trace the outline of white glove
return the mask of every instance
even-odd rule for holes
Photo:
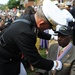
[[[54,60],[54,65],[51,70],[61,70],[62,66],[62,65],[61,61],[57,60],[55,62]]]
[[[62,65],[61,61],[56,60],[57,64],[58,62],[58,67],[57,65],[56,70],[61,70],[62,69]]]

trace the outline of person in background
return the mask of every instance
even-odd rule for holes
[[[66,7],[65,3],[60,3],[59,7],[61,10],[66,19],[68,23],[72,21],[73,21],[73,17],[70,12],[66,9],[67,5]]]
[[[37,50],[36,45],[35,47],[36,41],[36,36],[39,36],[37,37],[49,40],[51,37],[51,35],[43,32],[45,30],[50,28],[55,29],[57,24],[62,25],[66,25],[66,20],[64,16],[62,14],[60,9],[49,0],[44,0],[43,5],[43,6],[39,8],[39,12],[38,10],[35,14],[29,15],[24,15],[22,16],[18,19],[12,23],[12,26],[11,24],[5,32],[4,32],[0,38],[0,75],[18,75],[20,72],[20,68],[21,58],[22,52],[26,58],[34,67],[42,69],[49,71],[51,70],[55,71],[55,69],[57,70],[61,70],[62,68],[62,64],[60,60],[49,60],[42,57],[40,55]],[[50,6],[50,10],[49,8]],[[57,13],[56,11],[57,9]],[[59,20],[58,18],[59,16]]]
[[[35,11],[33,7],[31,6],[27,6],[29,7],[26,7],[24,14],[35,14]]]
[[[72,7],[72,2],[68,1],[66,3],[65,1],[66,9],[69,11],[69,13]]]
[[[72,31],[71,27],[67,26],[61,26],[58,31],[55,32],[58,33],[58,43],[54,44],[51,45],[49,49],[48,56],[47,54],[47,59],[49,59],[56,60],[56,59],[61,61],[63,63],[63,67],[60,71],[56,71],[54,75],[70,75],[70,72],[71,68],[70,68],[72,63],[75,59],[74,57],[75,53],[75,47],[72,43],[72,37],[73,29]],[[53,71],[39,70],[34,74],[37,75],[53,75]]]

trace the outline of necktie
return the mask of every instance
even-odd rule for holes
[[[58,57],[63,53],[63,49],[62,48],[59,50]]]

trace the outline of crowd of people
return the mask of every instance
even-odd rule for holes
[[[41,68],[33,75],[69,75],[73,75],[75,74],[74,70],[75,60],[74,56],[75,54],[75,38],[74,34],[75,30],[75,4],[73,4],[73,7],[71,4],[63,3],[54,3],[49,0],[44,0],[42,5],[36,8],[38,9],[36,10],[31,6],[29,6],[24,10],[11,11],[7,12],[0,11],[1,12],[0,15],[0,62],[1,60],[0,67],[0,75],[27,75],[25,67],[25,59],[29,63],[31,71],[33,71],[35,67],[37,68]],[[46,51],[47,59],[44,58],[40,56],[39,52],[40,48],[44,48]],[[50,32],[52,31],[53,33]]]

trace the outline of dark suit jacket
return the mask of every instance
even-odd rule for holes
[[[0,75],[18,75],[20,70],[20,65],[21,59],[20,61],[21,57],[21,52],[22,52],[28,61],[35,67],[47,70],[50,70],[53,66],[53,62],[52,60],[48,60],[41,57],[38,52],[35,46],[36,40],[36,36],[40,36],[38,37],[43,38],[49,40],[51,36],[51,35],[41,32],[39,30],[38,34],[36,30],[37,28],[36,23],[33,15],[25,15],[27,16],[22,16],[21,18],[29,20],[31,23],[30,25],[26,23],[22,22],[15,22],[11,24],[13,25],[11,25],[4,31],[3,35],[2,35],[0,40],[1,40],[2,45],[0,45]]]
[[[64,56],[61,60],[62,64],[63,62],[63,66],[62,70],[58,71],[57,71],[55,75],[70,75],[70,70],[71,64],[75,59],[75,46],[73,45],[70,49]],[[59,44],[54,44],[50,46],[49,51],[47,58],[48,59],[56,60],[57,59],[58,45]],[[40,70],[37,72],[41,72],[45,75],[52,75],[52,72],[50,70],[49,72],[44,70]],[[48,73],[47,74],[47,72],[48,72]]]

